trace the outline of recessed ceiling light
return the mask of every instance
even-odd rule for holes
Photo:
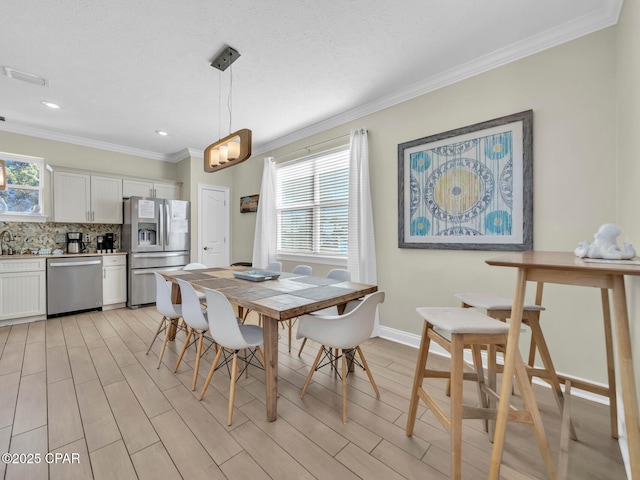
[[[159,135],[164,136],[168,136],[169,134],[168,132],[160,130],[156,130],[155,133],[157,133]]]
[[[62,108],[58,105],[54,103],[45,101],[41,101],[42,104],[52,109],[59,109]]]

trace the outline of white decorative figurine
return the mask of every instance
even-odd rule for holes
[[[624,250],[620,250],[617,244],[617,238],[621,232],[621,227],[615,224],[602,224],[594,236],[594,242],[590,244],[586,241],[580,242],[578,247],[574,251],[575,255],[582,258],[586,257],[591,258],[596,258],[616,260],[623,259],[631,259],[635,257],[635,251],[633,247],[630,243],[624,243]]]

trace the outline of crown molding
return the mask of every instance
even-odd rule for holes
[[[161,153],[129,147],[117,144],[95,140],[77,136],[71,135],[20,125],[13,124],[9,125],[0,123],[0,130],[12,133],[21,134],[49,140],[109,151],[162,161],[174,162],[173,155],[169,155]]]
[[[617,24],[624,0],[612,0],[600,9],[559,26],[543,32],[446,71],[413,84],[405,88],[322,121],[278,138],[272,141],[254,145],[254,156],[268,152],[325,131],[412,99],[516,61]]]

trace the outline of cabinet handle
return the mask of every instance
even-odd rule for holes
[[[106,269],[103,269],[103,279],[106,279]]]

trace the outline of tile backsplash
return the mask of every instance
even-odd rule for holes
[[[80,232],[84,235],[88,234],[91,240],[87,245],[88,252],[95,253],[97,248],[97,236],[112,232],[114,236],[114,246],[120,249],[121,225],[117,224],[72,224],[47,222],[43,223],[19,222],[0,222],[0,231],[7,229],[12,233],[14,238],[13,242],[8,242],[8,236],[4,235],[2,241],[3,255],[7,254],[7,243],[12,247],[15,254],[28,253],[33,249],[61,249],[66,252],[66,232]],[[56,235],[65,235],[65,241],[60,243],[55,242]]]

